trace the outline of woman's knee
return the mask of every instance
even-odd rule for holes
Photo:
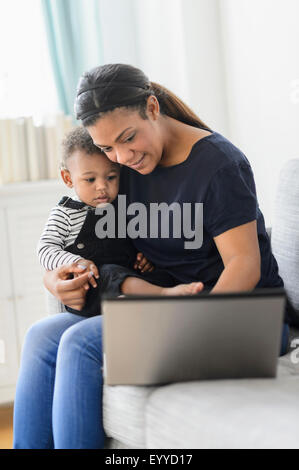
[[[81,356],[88,357],[101,363],[102,361],[102,317],[98,316],[96,317],[88,318],[78,324],[72,326],[64,332],[60,340],[58,351],[58,360],[69,361],[75,361]]]
[[[76,316],[66,313],[56,315],[48,316],[32,324],[27,331],[25,337],[23,347],[23,354],[27,354],[31,352],[36,355],[42,356],[55,353],[57,350],[62,333],[76,322],[80,320],[80,317],[76,318]]]
[[[44,350],[45,346],[49,337],[49,329],[48,325],[47,318],[45,318],[34,323],[30,326],[26,333],[24,341],[23,350],[33,349],[36,350]]]

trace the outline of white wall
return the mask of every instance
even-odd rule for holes
[[[299,0],[99,0],[105,62],[127,62],[142,68],[151,80],[159,82],[172,90],[188,103],[207,124],[230,139],[246,154],[254,170],[260,206],[265,216],[267,225],[271,225],[279,171],[286,160],[299,155]]]
[[[135,7],[134,0],[99,0],[99,23],[102,39],[102,45],[103,63],[128,63],[133,65],[137,65],[137,42],[135,20]]]
[[[218,0],[135,0],[136,10],[136,15],[138,59],[140,67],[147,73],[150,79],[161,83],[173,91],[179,96],[210,126],[224,133],[228,132],[227,126],[225,85],[223,81],[224,74],[222,61],[220,28]]]
[[[100,21],[105,63],[114,62],[129,63],[142,69],[148,76],[150,80],[157,81],[170,88],[184,98],[188,97],[185,70],[181,63],[184,59],[184,44],[182,36],[180,14],[180,0],[132,0],[99,0],[100,12]],[[167,20],[170,6],[171,8],[171,22]]]
[[[227,99],[223,55],[223,49],[220,18],[219,11],[219,0],[181,0],[181,19],[183,31],[185,66],[185,71],[187,78],[189,97],[189,104],[197,113],[210,127],[226,136],[229,134],[228,118],[227,111]]]
[[[159,0],[135,0],[138,56],[139,65],[148,76],[150,80],[160,83],[173,91],[184,99],[188,99],[189,93],[186,74],[184,41],[181,17],[181,5],[180,0],[163,1]]]
[[[286,160],[299,155],[299,30],[298,26],[299,10],[299,0],[220,0],[221,13],[227,88],[230,137],[246,154],[254,170],[259,200],[268,225],[272,223],[279,171]]]
[[[220,132],[228,133],[227,123],[224,76],[222,60],[218,0],[99,0],[105,62],[126,62],[141,68],[152,81],[156,81],[170,89],[185,101],[206,123]]]

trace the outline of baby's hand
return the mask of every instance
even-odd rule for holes
[[[139,252],[137,255],[136,261],[134,265],[134,269],[138,269],[142,272],[148,271],[151,272],[154,270],[154,267],[151,262],[147,260],[147,259],[143,254]]]
[[[81,258],[76,264],[79,266],[83,268],[84,266],[85,270],[84,273],[86,273],[86,269],[90,273],[89,282],[93,287],[97,287],[97,284],[94,278],[99,279],[99,275],[98,270],[96,266],[93,261]]]

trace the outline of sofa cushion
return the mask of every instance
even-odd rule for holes
[[[104,385],[103,394],[103,416],[104,428],[107,435],[125,444],[125,447],[134,448],[146,448],[145,433],[146,424],[145,421],[145,408],[149,397],[156,387],[140,386],[112,386]]]
[[[293,319],[292,323],[299,327],[299,291],[298,287],[299,283],[299,159],[292,159],[287,162],[282,169],[279,176],[278,187],[276,195],[274,217],[271,234],[271,240],[272,250],[278,263],[279,269],[279,273],[284,282],[286,290],[293,307],[298,311],[292,315]]]
[[[229,381],[191,382],[171,385],[157,389],[149,398],[146,414],[147,426],[147,444],[149,448],[203,448],[207,449],[264,448],[299,448],[299,409],[298,405],[299,387],[299,379],[258,379]]]
[[[260,379],[189,382],[160,387],[126,386],[104,386],[103,409],[104,428],[108,437],[106,444],[110,448],[235,448],[241,447],[258,448],[294,447],[299,446],[299,441],[294,437],[299,430],[298,394],[299,390],[299,360],[292,360],[291,352],[278,360],[277,379]],[[293,330],[292,338],[296,337],[296,330]]]
[[[292,360],[291,352],[278,360],[277,378],[271,379],[254,379],[207,381],[197,381],[170,385],[158,388],[149,396],[146,411],[147,432],[146,439],[148,448],[295,448],[299,448],[299,409],[298,405],[299,387],[299,362]]]

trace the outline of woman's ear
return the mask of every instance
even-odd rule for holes
[[[65,169],[61,169],[61,176],[65,184],[70,188],[74,187],[73,186],[72,180],[71,177],[69,170]]]
[[[156,97],[157,96],[152,95],[148,97],[147,104],[147,111],[150,116],[154,119],[157,119],[160,113],[160,108],[159,103]]]

